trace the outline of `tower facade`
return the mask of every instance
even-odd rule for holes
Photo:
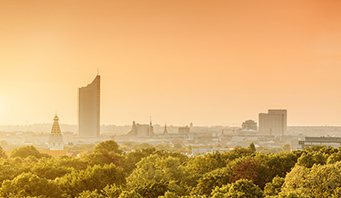
[[[100,77],[101,76],[97,75],[93,82],[85,87],[81,87],[78,91],[78,131],[79,137],[100,137]]]
[[[60,128],[59,123],[59,119],[57,115],[55,115],[54,120],[54,122],[52,127],[51,132],[49,136],[49,142],[48,140],[49,149],[52,150],[63,150],[64,145],[63,138]]]
[[[268,110],[268,113],[260,113],[259,116],[259,133],[265,135],[272,135],[277,136],[286,135],[287,131],[287,110],[281,109],[277,109],[279,110]]]

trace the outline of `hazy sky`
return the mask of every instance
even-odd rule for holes
[[[17,1],[0,0],[0,124],[52,123],[56,110],[61,123],[77,124],[77,89],[92,82],[99,67],[101,76],[101,124],[130,124],[134,120],[140,123],[147,123],[151,115],[154,123],[162,124],[185,125],[191,122],[195,125],[225,125],[240,124],[247,119],[255,119],[258,123],[258,114],[272,108],[288,109],[288,125],[341,125],[341,1],[337,0],[275,0],[140,0],[25,0]]]

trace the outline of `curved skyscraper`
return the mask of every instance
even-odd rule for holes
[[[93,82],[85,87],[79,88],[78,93],[78,129],[79,137],[100,137],[100,77],[101,76],[97,75]]]

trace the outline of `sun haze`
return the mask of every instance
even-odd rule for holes
[[[94,1],[87,0],[51,1],[38,0],[22,1],[0,1],[0,73],[0,125],[50,122],[51,117],[57,110],[61,123],[77,124],[77,88],[86,86],[95,78],[98,67],[101,78],[101,124],[130,124],[134,120],[147,123],[152,115],[154,123],[180,125],[185,125],[192,122],[196,125],[226,125],[243,122],[248,119],[258,120],[258,114],[272,108],[288,109],[288,125],[341,125],[340,85],[341,67],[341,0],[304,0],[300,1],[292,0],[246,0],[242,1],[222,0],[205,1],[201,0],[181,0],[163,1],[155,0],[133,1],[104,0]]]

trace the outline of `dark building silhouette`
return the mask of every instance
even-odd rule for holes
[[[81,87],[78,91],[78,131],[79,137],[100,137],[100,77],[101,76],[97,75],[93,82],[85,87]]]

